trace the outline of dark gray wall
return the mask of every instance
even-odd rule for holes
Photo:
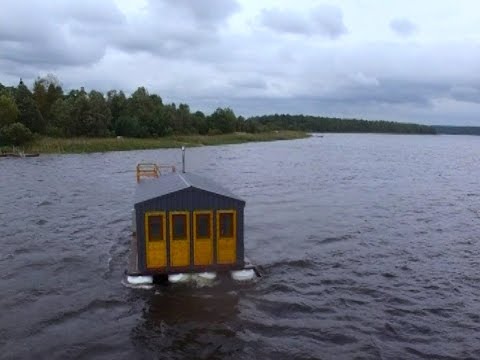
[[[237,213],[237,267],[240,268],[244,266],[244,209],[245,203],[242,201],[194,188],[188,188],[160,197],[151,199],[135,205],[137,230],[138,260],[138,266],[140,271],[147,272],[145,250],[145,225],[144,216],[147,211],[167,211],[166,225],[167,239],[169,236],[169,211],[188,211],[192,213],[196,210],[225,210],[234,209]],[[216,213],[213,214],[214,240],[214,263],[216,263],[217,256],[216,251],[217,238],[216,237]],[[170,264],[170,243],[168,240],[167,245],[167,264]],[[190,243],[190,263],[193,264],[193,240]],[[193,239],[193,220],[190,216],[190,229],[191,239]],[[217,266],[208,267],[215,271]],[[189,270],[193,270],[192,264]]]

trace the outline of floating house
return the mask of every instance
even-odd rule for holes
[[[206,273],[229,270],[240,270],[245,268],[244,251],[244,213],[245,201],[240,198],[227,189],[209,179],[192,173],[176,172],[175,167],[169,167],[169,172],[164,174],[160,172],[166,168],[153,164],[138,164],[137,169],[137,185],[134,199],[132,248],[128,273],[129,277],[179,274]]]

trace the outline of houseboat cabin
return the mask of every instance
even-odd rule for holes
[[[208,179],[192,173],[176,172],[174,167],[170,173],[160,174],[160,167],[154,164],[138,164],[137,169],[137,186],[135,194],[133,218],[133,239],[129,270],[129,275],[146,276],[185,273],[196,273],[215,272],[223,270],[238,270],[244,268],[244,213],[245,201],[223,187]]]

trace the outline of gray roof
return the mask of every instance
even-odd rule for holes
[[[159,178],[148,179],[144,179],[139,182],[136,191],[134,201],[135,204],[140,203],[153,198],[156,198],[170,194],[174,192],[190,188],[195,188],[223,196],[244,202],[244,200],[240,198],[229,190],[211,180],[192,173],[170,173],[165,175],[160,175]]]

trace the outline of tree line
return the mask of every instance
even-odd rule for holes
[[[435,125],[432,127],[436,130],[437,134],[462,135],[480,135],[480,127],[476,126],[447,126]]]
[[[137,137],[160,137],[178,134],[192,134],[211,135],[237,132],[248,132],[252,133],[275,130],[296,130],[312,132],[382,132],[405,133],[434,133],[434,129],[427,126],[380,121],[370,121],[294,115],[273,115],[249,118],[237,117],[231,108],[218,108],[209,116],[200,111],[192,112],[187,104],[164,103],[159,95],[149,93],[144,87],[140,87],[128,96],[122,90],[111,90],[105,94],[95,90],[85,91],[83,87],[65,92],[57,78],[52,75],[35,79],[32,90],[28,88],[21,79],[17,87],[7,87],[0,84],[0,143],[18,145],[30,140],[36,134],[55,137],[105,137],[114,136]]]
[[[104,94],[94,89],[87,93],[84,88],[71,90],[66,94],[57,80],[53,75],[35,80],[32,91],[21,80],[17,87],[6,87],[0,84],[0,136],[4,139],[13,132],[18,133],[23,132],[26,138],[30,138],[33,133],[55,137],[104,137],[115,136],[138,137],[160,137],[175,134],[220,134],[248,130],[244,128],[245,118],[236,116],[231,108],[219,108],[207,117],[202,111],[192,112],[187,104],[164,104],[161,97],[155,94],[150,94],[144,87],[140,87],[129,96],[122,91],[112,90]]]
[[[348,133],[390,133],[413,134],[436,134],[435,129],[431,126],[409,123],[405,123],[386,121],[371,121],[355,119],[346,119],[323,117],[313,116],[276,114],[274,115],[268,115],[249,118],[249,121],[253,121],[259,126],[273,129],[296,130],[308,132],[325,132]]]

